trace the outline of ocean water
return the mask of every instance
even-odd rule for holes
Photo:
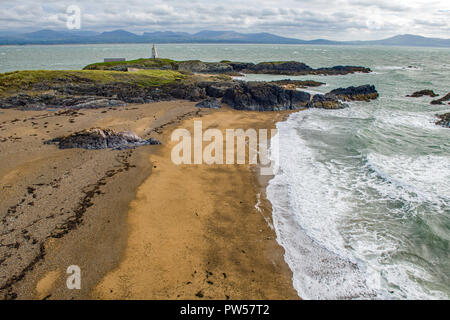
[[[450,49],[424,48],[269,45],[187,45],[167,44],[157,46],[160,56],[175,59],[198,59],[206,61],[232,60],[257,62],[275,60],[294,60],[303,62],[315,67],[339,65],[360,65],[372,68],[373,73],[338,76],[313,76],[289,77],[295,79],[313,79],[325,82],[325,86],[314,88],[310,92],[327,92],[335,88],[353,85],[374,84],[381,95],[377,101],[351,103],[349,108],[341,110],[325,110],[313,109],[292,114],[285,122],[278,123],[279,139],[273,139],[272,149],[280,151],[278,162],[280,170],[270,182],[266,192],[272,204],[274,225],[279,243],[286,249],[285,259],[293,271],[293,283],[300,296],[306,299],[450,299],[450,129],[435,126],[435,114],[450,111],[450,105],[429,105],[430,98],[408,98],[404,96],[417,90],[429,88],[442,95],[450,91]],[[28,69],[78,69],[107,57],[123,57],[130,59],[150,56],[151,46],[142,44],[128,45],[0,46],[0,72]],[[273,80],[290,78],[286,76],[248,75],[246,80]]]

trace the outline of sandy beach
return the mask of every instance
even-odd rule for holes
[[[0,236],[0,295],[7,299],[299,299],[292,285],[292,274],[283,258],[284,250],[277,244],[275,233],[270,227],[271,207],[264,195],[265,187],[258,178],[257,167],[248,165],[174,165],[169,156],[173,145],[169,137],[175,128],[192,129],[194,120],[202,120],[204,129],[271,128],[289,112],[245,112],[225,108],[215,111],[195,108],[193,103],[181,100],[115,108],[74,111],[27,111],[3,110],[0,114],[0,187],[0,217],[2,221]],[[124,131],[130,130],[145,138],[153,137],[163,142],[162,146],[148,146],[130,150],[85,150],[79,149],[59,150],[56,146],[42,144],[47,140],[91,127],[98,127]],[[68,290],[66,286],[66,267],[78,264],[82,273],[82,290]]]

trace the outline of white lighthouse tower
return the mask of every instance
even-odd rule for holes
[[[152,52],[152,59],[156,59],[158,58],[158,54],[155,46],[153,43]]]

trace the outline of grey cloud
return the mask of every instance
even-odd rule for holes
[[[349,2],[351,5],[367,7],[376,7],[383,10],[398,12],[402,12],[407,11],[411,9],[409,6],[397,3],[393,1],[385,1],[359,0],[353,0]]]
[[[420,31],[426,35],[445,36],[449,26],[447,21],[450,5],[422,0],[399,1],[375,0],[337,0],[332,2],[325,0],[268,0],[264,1],[252,0],[230,0],[225,3],[221,1],[199,0],[189,2],[178,0],[130,0],[126,2],[117,0],[80,0],[76,1],[36,0],[23,0],[21,1],[0,1],[0,30],[31,28],[35,29],[50,28],[61,29],[65,27],[66,9],[68,5],[77,4],[82,8],[83,14],[82,24],[84,29],[101,31],[121,28],[134,32],[164,30],[196,32],[203,29],[224,30],[232,30],[248,32],[271,32],[287,36],[296,36],[308,39],[320,37],[347,40],[350,33],[361,34],[360,39],[372,39],[397,34],[420,25]]]

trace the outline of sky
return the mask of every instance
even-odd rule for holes
[[[189,1],[173,0],[74,0],[70,1],[38,0],[0,0],[0,32],[25,32],[43,29],[61,30],[65,28],[68,17],[67,8],[73,4],[81,8],[81,30],[106,31],[121,29],[136,33],[158,31],[181,31],[193,33],[203,30],[229,30],[246,33],[267,32],[284,36],[308,40],[320,38],[335,40],[373,40],[406,33],[432,37],[450,38],[450,0],[337,0],[333,1],[323,0],[228,0],[224,1],[212,0],[193,0]]]

